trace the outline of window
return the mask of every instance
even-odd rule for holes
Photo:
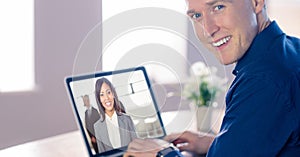
[[[102,0],[103,24],[103,40],[109,40],[109,43],[103,43],[103,53],[102,64],[103,70],[108,71],[123,68],[138,66],[145,66],[149,74],[157,83],[177,83],[180,78],[185,77],[177,75],[186,75],[186,54],[187,40],[183,34],[188,33],[187,24],[187,18],[185,15],[186,5],[184,0],[179,1],[169,0],[129,0],[125,1],[121,0]],[[152,20],[165,21],[170,21],[165,27],[155,26],[156,22],[149,23],[144,25],[139,19],[143,13],[148,12],[153,11],[153,18],[145,19],[145,21]],[[175,19],[167,16],[167,13],[163,11],[169,12],[171,16],[176,14],[180,15],[186,18]],[[183,32],[177,32],[167,27],[172,27],[174,26],[182,28]],[[117,33],[112,38],[109,33]],[[142,8],[143,10],[137,11],[138,8]],[[158,13],[162,10],[162,14]],[[122,27],[127,27],[122,30]],[[153,7],[154,9],[152,9],[148,7]],[[131,16],[126,16],[127,14]],[[106,39],[110,37],[111,39]]]
[[[0,3],[0,17],[1,21],[0,36],[0,71],[1,75],[0,80],[0,92],[8,92],[23,91],[32,90],[34,87],[34,21],[34,0],[2,0]]]

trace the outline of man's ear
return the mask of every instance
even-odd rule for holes
[[[257,14],[260,13],[264,8],[265,10],[265,4],[266,6],[265,2],[266,4],[266,0],[252,0],[253,6],[256,14],[257,12]]]

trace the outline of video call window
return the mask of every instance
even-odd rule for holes
[[[143,70],[136,70],[123,73],[120,73],[98,77],[94,77],[86,79],[81,79],[70,83],[70,87],[73,95],[74,100],[80,119],[81,123],[85,129],[85,133],[87,136],[87,139],[92,143],[92,136],[88,136],[90,134],[87,128],[86,120],[87,118],[86,113],[88,113],[87,107],[84,103],[84,96],[88,96],[89,100],[90,108],[94,108],[99,113],[100,113],[95,94],[95,85],[97,80],[104,78],[108,80],[112,85],[115,90],[117,96],[119,101],[119,105],[124,109],[124,115],[130,118],[134,128],[134,136],[141,138],[157,138],[161,137],[165,135],[160,118],[157,113],[156,105],[152,98],[152,95],[147,83]],[[104,150],[99,145],[99,136],[98,139],[95,136],[98,146],[99,150],[91,144],[91,149],[96,153],[100,153],[108,150]],[[97,126],[94,130],[93,134],[100,136],[99,134],[104,134],[103,129],[97,130]],[[122,132],[129,132],[132,130],[126,130],[119,128],[117,134],[122,134]],[[115,128],[110,132],[115,132],[116,128]],[[116,135],[116,137],[120,137],[122,139],[121,135]],[[95,127],[95,125],[98,122],[93,122]],[[105,145],[110,142],[106,142]],[[127,142],[126,144],[123,146],[127,146]]]

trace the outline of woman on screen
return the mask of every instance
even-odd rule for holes
[[[124,109],[121,105],[114,87],[113,86],[110,81],[105,78],[101,78],[96,81],[95,88],[95,95],[101,118],[94,124],[95,134],[97,140],[99,152],[103,152],[128,145],[133,139],[137,137],[135,131],[134,125],[132,120],[129,116],[124,114]]]

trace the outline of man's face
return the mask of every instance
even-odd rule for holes
[[[90,103],[89,98],[85,97],[83,97],[84,106],[89,107],[90,107]]]
[[[187,15],[192,18],[195,30],[199,39],[218,59],[221,63],[227,65],[235,62],[241,58],[245,53],[254,39],[258,32],[257,16],[255,12],[255,0],[186,0],[188,7]]]

